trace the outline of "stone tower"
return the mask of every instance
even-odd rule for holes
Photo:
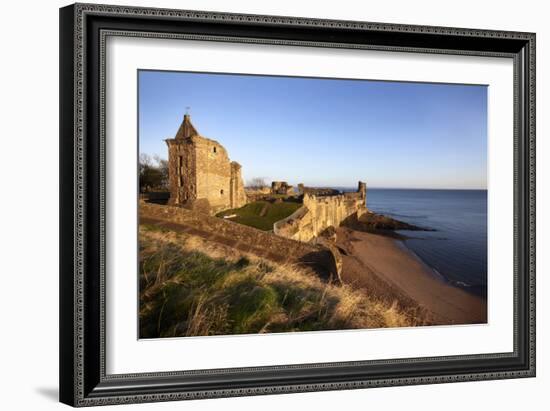
[[[361,181],[359,181],[358,184],[358,189],[357,191],[360,195],[363,201],[365,208],[366,206],[366,194],[367,190],[366,183]]]
[[[182,122],[174,138],[165,140],[167,144],[169,153],[169,175],[170,197],[169,204],[188,208],[212,214],[228,209],[241,207],[246,204],[247,200],[241,175],[241,167],[238,163],[230,161],[226,150],[219,142],[201,136],[193,125],[189,114],[185,114]]]

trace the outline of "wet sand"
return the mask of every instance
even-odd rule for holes
[[[403,307],[410,310],[416,307],[431,324],[462,324],[485,323],[487,319],[487,308],[485,300],[447,283],[433,270],[422,261],[399,240],[380,235],[357,231],[341,227],[337,231],[337,245],[343,253],[343,268],[342,281],[358,288],[362,288],[380,298],[390,301],[396,301]]]

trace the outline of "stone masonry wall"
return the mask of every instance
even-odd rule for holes
[[[230,208],[239,208],[243,206],[247,203],[247,196],[244,187],[241,171],[241,165],[234,161],[231,164],[230,191]]]
[[[171,139],[166,140],[169,150],[169,181],[170,197],[169,204],[174,205],[181,205],[196,200],[196,160],[195,151],[191,140],[182,140]]]
[[[169,176],[170,196],[169,205],[181,206],[207,213],[214,214],[225,209],[242,207],[247,201],[241,174],[241,166],[235,162],[231,162],[225,148],[218,142],[199,135],[190,120],[190,116],[186,114],[175,138],[166,140],[169,153]]]
[[[230,194],[231,166],[227,152],[218,142],[201,137],[196,136],[192,138],[195,149],[196,161],[197,187],[197,198],[204,198],[208,200],[213,214],[224,209],[231,208]]]
[[[323,196],[312,195],[305,193],[303,199],[303,206],[287,218],[279,221],[274,224],[274,233],[281,236],[305,242],[309,242],[316,239],[324,230],[331,226],[337,227],[347,218],[355,214],[359,216],[367,211],[366,204],[366,187],[363,183],[359,183],[358,191],[353,193],[346,193],[337,195]]]
[[[183,208],[152,204],[141,201],[139,207],[140,219],[150,219],[164,221],[191,229],[198,233],[204,233],[205,238],[213,238],[228,244],[232,243],[235,248],[244,249],[248,252],[279,263],[298,264],[312,269],[324,278],[340,278],[341,269],[340,258],[337,251],[325,246],[309,244],[278,236],[247,226]]]

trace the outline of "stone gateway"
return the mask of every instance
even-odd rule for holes
[[[247,201],[241,174],[241,165],[234,161],[230,161],[226,149],[218,142],[200,135],[191,122],[190,115],[186,114],[174,138],[165,140],[169,151],[169,171],[170,205],[179,206],[210,214],[214,214],[227,209],[243,207]]]

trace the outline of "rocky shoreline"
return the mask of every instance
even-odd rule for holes
[[[435,231],[437,230],[427,227],[421,227],[398,220],[382,214],[378,214],[371,211],[368,211],[359,217],[354,216],[345,220],[343,225],[354,230],[359,231],[383,235],[406,240],[407,236],[396,232],[400,230],[419,231]]]

